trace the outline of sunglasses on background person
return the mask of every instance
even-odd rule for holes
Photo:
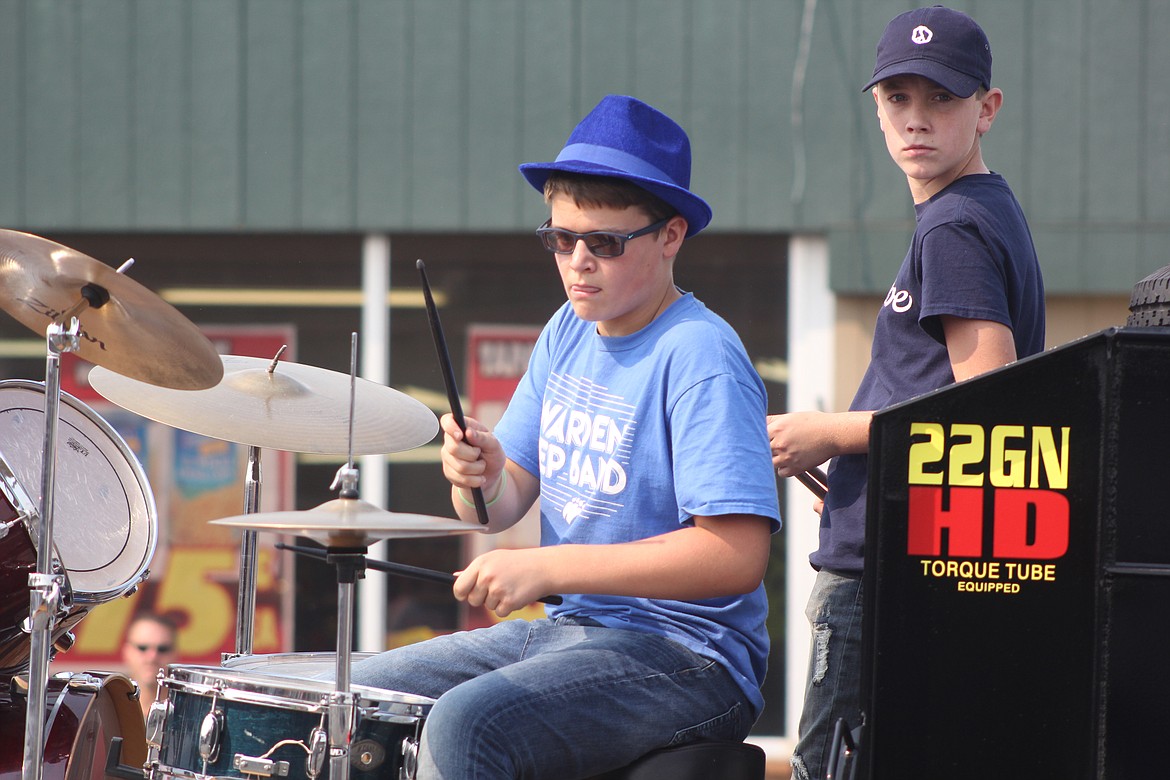
[[[621,256],[624,252],[626,242],[633,239],[653,232],[663,227],[672,217],[667,217],[644,228],[627,234],[605,231],[595,231],[584,233],[578,233],[558,228],[551,227],[551,218],[535,231],[544,247],[550,251],[559,254],[572,254],[578,241],[584,241],[587,248],[594,255],[601,258],[613,258]]]

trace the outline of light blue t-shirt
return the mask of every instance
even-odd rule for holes
[[[600,337],[595,324],[579,319],[567,302],[545,326],[518,388],[495,431],[509,459],[540,478],[541,545],[621,543],[660,535],[690,524],[694,515],[752,514],[773,519],[773,531],[779,528],[778,498],[766,426],[766,391],[733,328],[687,293],[645,328],[625,337]],[[591,618],[609,627],[639,630],[666,636],[725,666],[734,675],[758,714],[764,704],[759,689],[765,674],[768,649],[766,597],[762,585],[750,594],[694,602],[566,593],[561,606],[547,608],[550,617],[568,615]]]

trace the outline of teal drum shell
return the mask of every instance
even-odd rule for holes
[[[329,780],[330,764],[323,734],[329,734],[329,702],[335,691],[332,683],[239,669],[205,666],[172,665],[167,667],[161,681],[167,700],[157,705],[147,732],[151,750],[150,765],[155,777],[197,778],[202,777],[251,778],[257,773],[244,771],[258,762],[283,762],[288,767],[274,766],[273,775],[293,780]],[[365,780],[397,780],[415,777],[414,759],[425,718],[435,700],[424,697],[355,685],[356,712],[354,736],[350,746],[350,777]],[[310,756],[316,753],[320,774],[310,775]]]

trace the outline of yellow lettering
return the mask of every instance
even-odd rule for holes
[[[952,440],[948,470],[948,485],[982,487],[984,476],[980,470],[969,474],[965,469],[966,466],[976,465],[982,462],[985,443],[985,435],[982,426],[974,424],[957,424],[952,424],[950,433]],[[967,437],[967,442],[954,443],[954,437]]]
[[[990,483],[996,487],[1025,487],[1024,461],[1025,451],[1007,447],[1006,440],[1010,438],[1023,438],[1025,429],[1022,425],[1000,425],[992,427],[989,472]]]
[[[909,484],[933,485],[942,485],[943,476],[941,472],[926,472],[925,467],[930,464],[936,464],[942,460],[944,451],[944,431],[941,425],[936,423],[911,423],[910,436],[927,436],[926,440],[913,442],[909,449],[909,467],[908,480]]]
[[[177,612],[185,615],[186,620],[180,633],[179,644],[185,654],[200,655],[217,651],[228,637],[234,626],[236,608],[235,601],[225,582],[233,582],[236,576],[238,551],[229,547],[189,548],[173,548],[167,573],[158,590],[154,609],[161,613]]]
[[[1030,487],[1038,489],[1039,462],[1043,465],[1049,488],[1055,490],[1065,490],[1068,486],[1069,445],[1070,427],[1061,427],[1061,442],[1060,453],[1056,450],[1052,427],[1038,427],[1033,429],[1032,446],[1032,470]]]

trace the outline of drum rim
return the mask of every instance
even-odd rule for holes
[[[332,651],[306,651],[304,652],[288,652],[261,654],[251,654],[237,655],[226,659],[221,663],[224,668],[258,671],[256,667],[247,665],[251,661],[265,662],[273,666],[285,660],[294,661],[328,661],[332,663],[336,658],[336,653]],[[369,652],[353,651],[351,655],[351,664],[373,657],[377,653]]]
[[[123,458],[137,485],[144,504],[148,532],[148,536],[141,560],[128,581],[116,587],[93,591],[77,589],[71,585],[73,602],[83,604],[102,604],[124,595],[144,580],[157,548],[158,538],[158,523],[156,502],[142,464],[119,433],[111,425],[86,403],[66,391],[60,390],[61,401],[97,427]],[[0,395],[6,387],[36,393],[43,398],[45,394],[45,383],[33,380],[17,379],[0,380]],[[31,521],[39,517],[40,508],[29,498],[33,514],[24,519],[31,540],[39,549],[39,523]],[[68,578],[69,570],[62,562],[57,545],[54,540],[53,558]],[[24,494],[28,497],[28,488],[22,487]]]
[[[331,681],[266,674],[252,670],[188,664],[172,664],[164,667],[160,682],[161,686],[168,689],[205,697],[214,695],[225,700],[318,713],[327,708],[329,696],[336,691]],[[424,715],[436,700],[420,695],[360,685],[351,686],[359,707],[393,714]]]

